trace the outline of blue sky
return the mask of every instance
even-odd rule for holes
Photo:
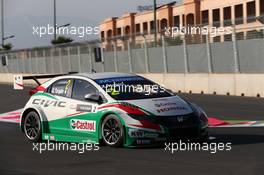
[[[4,4],[5,14],[5,36],[9,35],[14,34],[16,37],[5,42],[11,42],[15,47],[15,49],[49,45],[52,36],[47,36],[40,38],[37,36],[32,34],[33,30],[32,27],[42,25],[53,24],[53,0],[5,0],[5,6]],[[82,0],[57,0],[57,21],[58,25],[64,24],[70,22],[74,26],[97,26],[99,22],[107,17],[112,16],[119,16],[127,12],[137,12],[137,5],[150,5],[154,2],[151,0]],[[171,2],[171,0],[157,0],[158,5],[159,4]],[[80,38],[76,37],[72,37],[76,40],[80,41],[89,39],[89,37]]]

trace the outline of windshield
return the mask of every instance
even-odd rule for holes
[[[151,81],[139,76],[134,76],[130,77],[126,77],[99,79],[95,80],[95,82],[101,86],[111,97],[117,100],[132,100],[139,99],[156,98],[167,97],[172,96],[172,94],[168,92],[165,88],[160,86],[156,84]]]

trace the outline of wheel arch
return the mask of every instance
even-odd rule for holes
[[[27,114],[33,111],[37,113],[40,119],[42,126],[43,129],[43,116],[40,110],[36,108],[32,107],[28,107],[30,108],[25,109],[21,115],[20,126],[21,131],[24,132],[23,126],[25,118]]]
[[[123,126],[124,130],[125,133],[125,130],[126,124],[123,118],[116,112],[112,111],[107,111],[109,112],[105,112],[102,116],[101,118],[98,127],[99,125],[98,134],[99,134],[98,137],[100,139],[102,139],[102,135],[101,131],[102,123],[107,116],[109,115],[113,115],[117,116]]]

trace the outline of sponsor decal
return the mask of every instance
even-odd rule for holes
[[[140,144],[138,145],[143,144],[151,144],[151,140],[136,140],[137,144]]]
[[[53,100],[36,99],[35,99],[32,101],[32,104],[36,105],[40,105],[44,107],[51,107],[49,106],[58,107],[66,107],[66,102]]]
[[[50,141],[51,140],[55,141],[55,136],[51,135],[50,137]]]
[[[71,119],[70,121],[70,125],[73,130],[84,131],[95,132],[96,130],[96,121],[90,120],[83,120],[75,119]]]
[[[63,95],[67,93],[64,93],[64,89],[63,89],[56,87],[52,89],[52,93],[58,95]]]
[[[174,110],[186,110],[186,108],[182,106],[177,106],[177,103],[173,102],[161,102],[159,103],[155,103],[154,105],[157,109],[158,107],[157,112],[160,113],[161,113]]]
[[[130,129],[128,133],[131,138],[140,138],[144,137],[145,133],[144,135],[144,131],[137,130],[131,129]]]
[[[55,141],[56,140],[54,135],[44,135],[44,140],[50,140]]]
[[[156,138],[155,141],[162,142],[162,141],[166,141],[166,138]]]
[[[143,137],[148,138],[157,138],[158,136],[158,134],[156,133],[151,133],[139,130],[133,129],[129,129],[128,133],[131,138],[145,138]]]
[[[168,102],[166,103],[157,103],[156,102],[155,107],[162,107],[170,106],[174,106],[178,105],[174,102]]]
[[[179,106],[176,106],[172,107],[168,107],[162,108],[155,110],[159,113],[168,112],[168,111],[181,110],[186,110],[186,108],[184,107]]]
[[[158,134],[156,133],[145,133],[145,137],[150,138],[157,138],[158,136]]]
[[[113,82],[118,83],[122,82],[137,81],[144,80],[144,78],[137,76],[134,76],[130,77],[119,77],[113,78],[99,79],[95,81],[100,85],[103,84],[115,83]]]
[[[91,105],[84,105],[78,104],[76,109],[77,111],[88,112],[96,112],[96,107]]]
[[[169,99],[163,98],[159,99],[152,99],[152,101],[156,102],[165,101],[169,101]]]

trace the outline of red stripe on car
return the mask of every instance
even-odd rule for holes
[[[136,107],[128,106],[130,105],[116,104],[110,104],[108,105],[103,106],[97,108],[99,109],[103,109],[113,107],[120,109],[130,114],[139,115],[146,115],[143,111]]]

